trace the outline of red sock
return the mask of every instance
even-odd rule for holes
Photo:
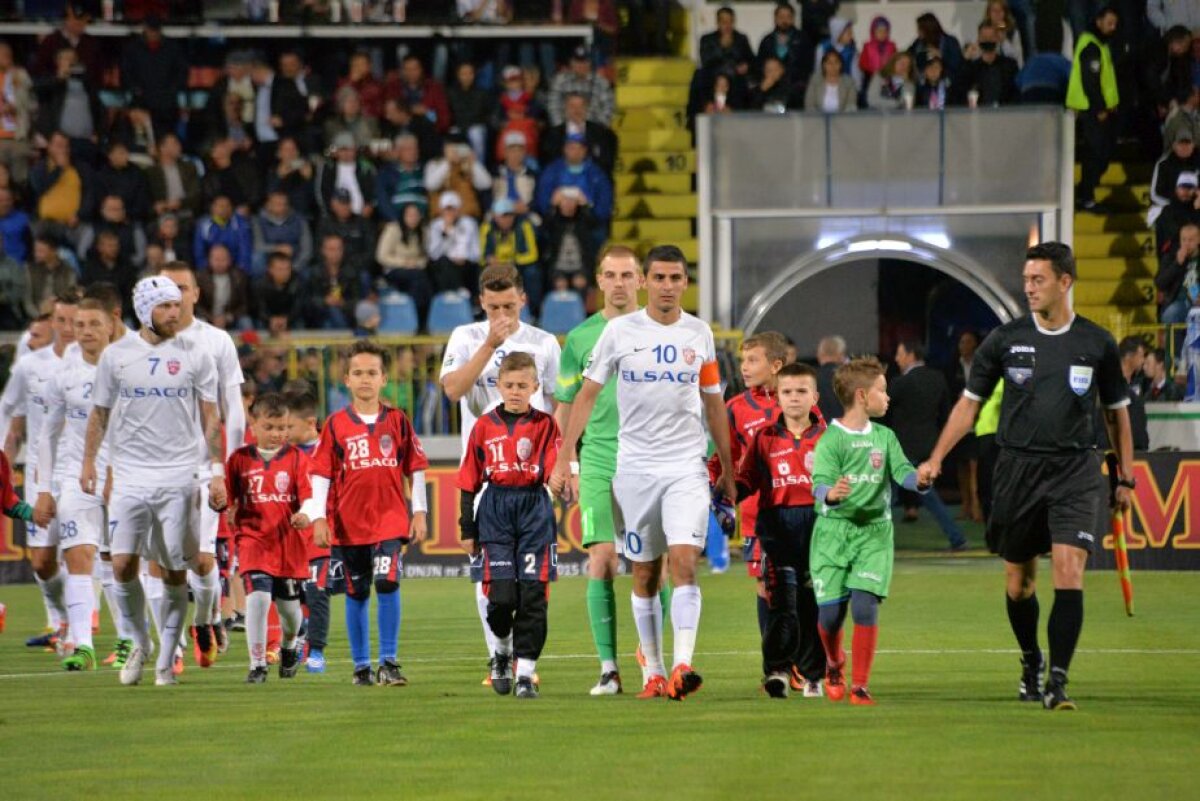
[[[280,619],[275,604],[273,603],[269,606],[268,623],[268,641],[267,645],[268,651],[278,650],[281,646],[282,638],[282,631]]]
[[[818,625],[819,635],[825,651],[828,665],[840,668],[845,663],[845,654],[842,646],[843,638],[843,629],[839,628],[835,633],[829,633],[824,626]]]
[[[866,687],[868,682],[877,643],[878,627],[859,625],[855,624],[852,645],[852,687]]]

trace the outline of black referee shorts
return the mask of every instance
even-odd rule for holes
[[[1100,468],[1099,456],[1095,451],[1061,454],[1031,454],[1002,449],[996,462],[992,489],[993,503],[987,530],[988,548],[1009,562],[1022,563],[1049,552],[1053,544],[1071,545],[1091,552],[1100,533],[1096,530],[1101,506],[1106,500],[1107,487]]]

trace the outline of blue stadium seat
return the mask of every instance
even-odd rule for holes
[[[457,326],[472,323],[473,319],[469,298],[457,292],[449,291],[437,294],[433,299],[430,308],[427,326],[429,334],[448,334]]]
[[[576,292],[566,290],[552,292],[548,295],[543,303],[541,313],[541,327],[548,332],[555,334],[565,334],[585,320],[586,316],[586,311],[582,300]]]
[[[411,297],[403,292],[392,291],[384,294],[380,300],[380,321],[379,328],[380,332],[413,335],[417,333],[419,326],[417,310]]]

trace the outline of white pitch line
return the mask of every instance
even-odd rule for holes
[[[1021,653],[1018,649],[1006,648],[983,648],[979,649],[878,649],[877,654],[926,656],[931,655],[1012,655]],[[1081,648],[1076,650],[1076,654],[1113,655],[1182,656],[1200,656],[1200,649]],[[428,664],[477,663],[483,666],[486,662],[481,656],[461,657],[412,657],[401,660],[405,664]],[[0,674],[0,680],[10,680],[26,678],[40,678],[76,675],[70,672],[58,669],[53,671],[10,674]],[[235,663],[223,658],[218,664],[206,669],[190,666],[187,671],[246,670],[249,665],[239,661]],[[725,651],[699,652],[695,656],[708,657],[749,656],[761,656],[758,650],[729,650]],[[537,661],[595,660],[595,653],[544,655]],[[117,671],[105,668],[94,671],[89,671],[81,675],[116,675]],[[352,660],[327,658],[327,665],[350,665]]]

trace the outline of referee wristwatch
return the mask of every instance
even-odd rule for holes
[[[1117,486],[1126,488],[1132,490],[1136,488],[1136,480],[1133,478],[1121,478],[1116,482]]]

